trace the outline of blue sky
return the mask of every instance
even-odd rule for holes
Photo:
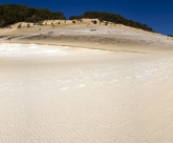
[[[0,0],[0,4],[19,4],[26,5],[30,7],[47,8],[48,8],[52,11],[62,11],[67,18],[71,15],[77,15],[81,14],[85,11],[93,10],[100,11],[110,12],[122,15],[123,16],[128,19],[132,19],[133,20],[147,25],[153,28],[154,31],[164,34],[172,34],[173,36],[173,0],[46,0],[42,1],[36,0]]]

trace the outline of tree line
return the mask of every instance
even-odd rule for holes
[[[112,22],[116,24],[122,24],[133,27],[142,29],[148,31],[152,31],[153,33],[152,27],[151,29],[148,25],[139,23],[140,22],[136,22],[132,20],[129,20],[118,14],[109,13],[105,12],[89,11],[88,12],[84,12],[82,15],[76,16],[71,16],[70,19],[71,20],[86,18],[95,19],[97,18],[98,19],[102,22],[103,21],[107,21]]]
[[[49,20],[62,19],[64,20],[65,18],[62,12],[52,12],[48,9],[30,8],[26,6],[20,5],[14,5],[16,4],[9,5],[3,4],[5,5],[0,5],[0,27],[4,27],[17,22],[33,22],[33,23],[45,20]]]
[[[52,12],[48,9],[32,8],[30,8],[24,5],[20,5],[10,4],[11,5],[3,4],[5,5],[0,5],[0,27],[5,27],[12,24],[19,22],[32,22],[34,23],[45,20],[64,20],[66,19],[63,13],[61,12]],[[70,16],[70,20],[80,19],[85,18],[96,19],[96,18],[100,20],[101,21],[105,21],[112,22],[116,24],[122,24],[133,27],[138,28],[149,31],[154,31],[148,25],[139,23],[140,22],[134,22],[133,20],[129,20],[125,18],[118,14],[109,13],[105,12],[89,11],[90,12],[85,12],[81,15],[77,16]]]

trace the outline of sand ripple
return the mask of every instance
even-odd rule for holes
[[[0,62],[0,142],[3,143],[58,143],[120,143],[155,143],[163,143],[172,141],[173,124],[172,120],[173,116],[173,90],[172,92],[173,77],[172,73],[173,69],[173,57],[143,55],[124,53],[117,53],[101,52],[89,50],[84,52],[79,50],[81,55],[80,60],[74,55],[67,54],[63,60],[59,56],[50,63],[42,61],[35,63],[27,63],[21,61],[17,64],[14,62],[10,63]]]

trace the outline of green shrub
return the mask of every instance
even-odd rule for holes
[[[169,34],[166,36],[171,37],[173,37],[173,35]]]
[[[106,27],[109,23],[107,20],[105,23]]]
[[[22,24],[20,24],[16,27],[19,29],[22,28]]]
[[[27,24],[27,28],[31,27],[29,23]]]
[[[93,22],[93,24],[97,24],[97,20],[91,21]]]
[[[81,19],[76,19],[78,20],[76,21],[83,22],[83,20]]]
[[[51,23],[52,27],[55,27],[54,23]]]
[[[137,28],[142,29],[144,30],[153,32],[152,27],[151,29],[148,25],[139,23],[140,22],[136,22],[132,20],[129,20],[118,14],[111,13],[105,12],[90,11],[86,11],[88,12],[84,12],[82,15],[76,16],[72,16],[71,15],[70,20],[75,20],[85,18],[94,19],[98,19],[102,22],[103,21],[108,21],[115,24],[121,24]],[[108,25],[108,23],[104,24],[107,25]]]
[[[10,25],[19,22],[30,22],[35,23],[37,22],[51,19],[52,20],[57,20],[57,19],[61,20],[65,20],[65,18],[62,12],[52,12],[48,9],[33,8],[29,8],[29,7],[23,5],[9,4],[3,4],[1,5],[0,6],[0,27],[7,27],[5,26]]]

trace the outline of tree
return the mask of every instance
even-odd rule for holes
[[[166,36],[171,37],[173,37],[173,35],[169,34]]]
[[[47,9],[29,8],[25,6],[21,5],[16,5],[13,4],[9,5],[0,5],[0,27],[5,27],[5,26],[19,22],[34,22],[34,23],[45,20],[49,20],[49,19],[53,20],[55,19],[64,20],[65,18],[62,12],[52,12],[48,9]]]
[[[74,20],[84,18],[95,19],[99,19],[101,22],[106,21],[111,22],[117,24],[122,24],[133,27],[138,28],[149,31],[153,31],[152,28],[151,29],[148,25],[139,23],[140,22],[134,22],[133,20],[129,20],[118,14],[109,13],[105,12],[90,11],[86,11],[88,12],[84,12],[82,15],[76,16],[72,16],[71,15],[70,20]],[[108,24],[107,22],[106,25]]]

